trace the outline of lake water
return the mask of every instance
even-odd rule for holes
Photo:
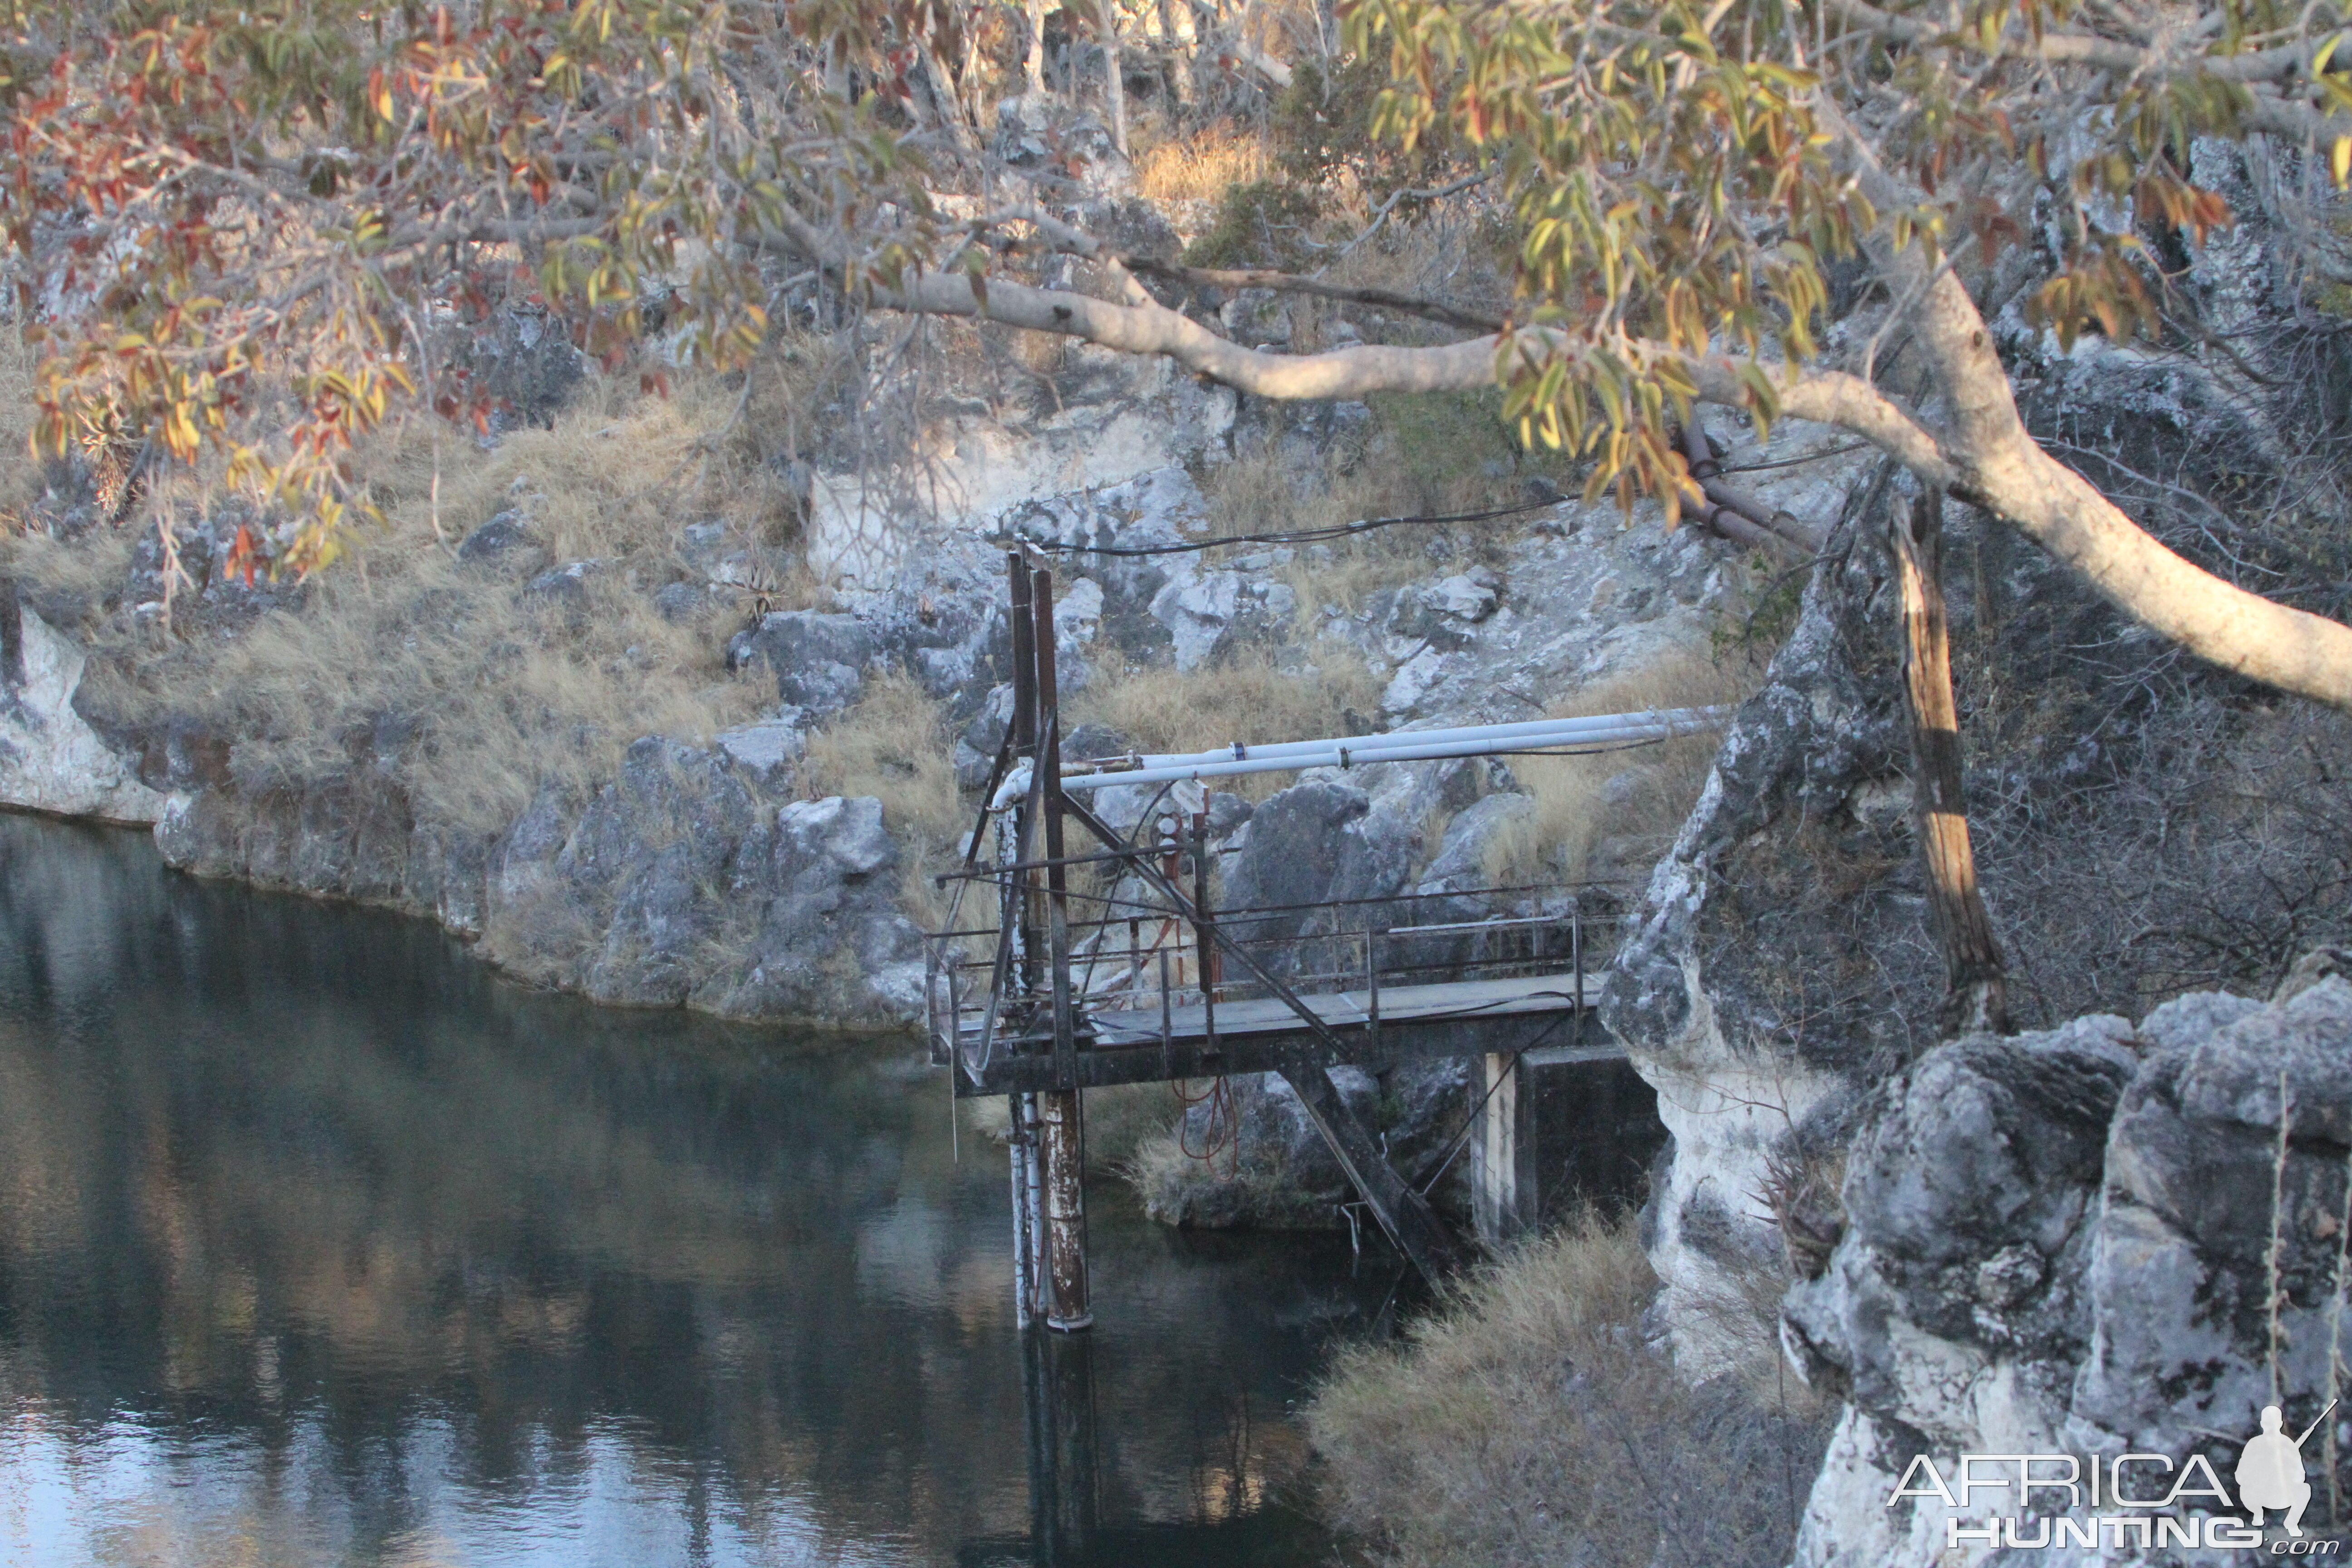
[[[946,1087],[902,1042],[862,1043],[596,1008],[504,985],[425,923],[191,881],[164,870],[143,837],[0,816],[0,1562],[76,1565],[869,1564],[1285,1564],[1330,1562],[1331,1547],[1298,1509],[1306,1447],[1290,1413],[1334,1338],[1361,1332],[1382,1312],[1396,1265],[1385,1251],[1353,1258],[1344,1237],[1200,1237],[1151,1226],[1097,1181],[1092,1219],[1097,1330],[1041,1345],[1013,1328],[1004,1155],[967,1126],[952,1159]]]

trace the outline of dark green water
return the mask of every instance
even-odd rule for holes
[[[0,1560],[11,1564],[1284,1564],[1329,1562],[1330,1546],[1295,1508],[1305,1445],[1287,1414],[1334,1336],[1358,1331],[1380,1307],[1393,1264],[1325,1238],[1191,1239],[1140,1222],[1098,1184],[1093,1227],[1099,1329],[1044,1361],[1012,1328],[1003,1152],[967,1131],[951,1163],[944,1085],[897,1044],[875,1046],[593,1008],[504,986],[424,924],[188,881],[163,869],[144,838],[0,816]],[[1034,1389],[1092,1407],[1092,1443],[1032,1444]]]

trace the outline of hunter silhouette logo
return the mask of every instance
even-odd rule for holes
[[[2238,1460],[2234,1478],[2252,1527],[2262,1528],[2265,1510],[2285,1510],[2285,1524],[2291,1537],[2302,1537],[2301,1520],[2313,1494],[2301,1452],[2302,1445],[2326,1420],[2337,1403],[2333,1401],[2301,1435],[2290,1439],[2283,1429],[2283,1412],[2278,1405],[2265,1405],[2261,1414],[2261,1433],[2248,1441]]]
[[[2063,1549],[2266,1551],[2275,1556],[2336,1555],[2342,1542],[2305,1538],[2301,1523],[2315,1489],[2306,1475],[2305,1446],[2337,1408],[2334,1400],[2298,1435],[2287,1430],[2279,1405],[2263,1407],[2259,1431],[2246,1441],[2235,1463],[2235,1499],[2204,1455],[2192,1452],[2185,1461],[2157,1452],[2126,1453],[2115,1458],[2050,1453],[1962,1453],[1948,1480],[1933,1458],[1916,1455],[1886,1500],[1890,1509],[1908,1500],[1942,1504],[1945,1546],[2017,1551]],[[2280,1515],[2287,1538],[2264,1543],[2265,1515]],[[1987,1516],[1981,1493],[2003,1495],[2008,1510]]]

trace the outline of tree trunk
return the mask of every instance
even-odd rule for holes
[[[1025,67],[1029,92],[1042,96],[1045,91],[1044,32],[1045,14],[1045,0],[1026,0],[1026,44]]]
[[[1973,1032],[2010,1033],[2003,960],[1978,886],[1965,804],[1956,700],[1952,685],[1946,605],[1940,581],[1941,492],[1928,488],[1913,503],[1906,521],[1901,509],[1890,509],[1888,532],[1902,599],[1904,639],[1903,666],[1914,760],[1914,825],[1927,874],[1931,924],[1946,961],[1948,984],[1940,1021],[1947,1037]]]
[[[1107,102],[1113,144],[1123,158],[1128,153],[1128,132],[1121,44],[1116,0],[1098,0],[1097,14],[1105,60]]]
[[[948,73],[929,36],[918,36],[917,49],[926,80],[926,94],[931,112],[940,130],[960,151],[970,155],[977,151],[977,143],[965,116],[959,85]]]
[[[1192,64],[1184,49],[1175,0],[1158,0],[1158,12],[1163,53],[1164,73],[1171,97],[1181,109],[1190,110],[1194,105],[1196,93]]]

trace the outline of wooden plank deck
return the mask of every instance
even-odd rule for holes
[[[1599,977],[1587,974],[1580,1018],[1571,975],[1553,974],[1381,988],[1377,1028],[1365,990],[1316,994],[1300,998],[1339,1039],[1344,1052],[1337,1054],[1279,998],[1218,1002],[1212,1040],[1206,1008],[1198,1004],[1170,1008],[1164,1037],[1159,1007],[1101,1009],[1089,1013],[1092,1033],[1076,1054],[1076,1088],[1348,1065],[1374,1070],[1406,1060],[1541,1049],[1554,1061],[1607,1060],[1624,1054],[1601,1030],[1591,1009],[1599,994]],[[1049,1040],[999,1037],[978,1083],[967,1069],[957,1072],[957,1093],[967,1097],[1056,1087]],[[962,1057],[969,1064],[980,1047],[975,1021],[961,1030]]]

